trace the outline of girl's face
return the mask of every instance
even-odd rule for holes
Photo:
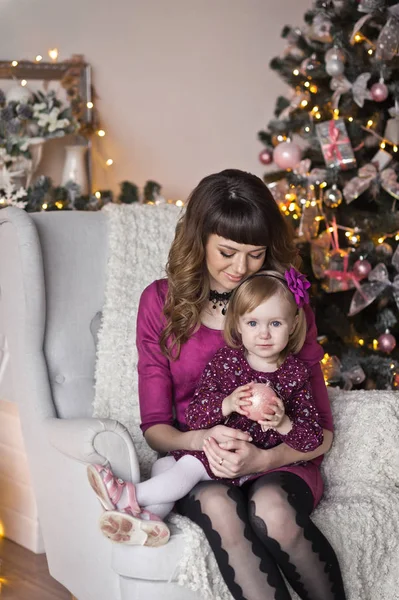
[[[244,244],[240,244],[214,234],[210,234],[205,248],[206,258],[206,264],[208,271],[210,284],[210,288],[219,292],[229,292],[236,288],[241,281],[248,276],[258,271],[263,265],[266,253],[266,246],[255,246]]]
[[[247,358],[255,362],[261,359],[268,363],[277,363],[281,353],[286,347],[288,343],[290,334],[294,331],[298,318],[296,312],[286,299],[278,294],[276,294],[265,301],[252,311],[243,315],[239,319],[238,330],[241,335],[243,345],[247,351]]]

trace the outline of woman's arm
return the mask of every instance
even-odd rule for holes
[[[216,444],[223,443],[228,441],[243,442],[252,441],[249,433],[238,430],[222,425],[218,425],[209,429],[182,432],[172,426],[164,424],[159,424],[151,427],[145,432],[144,437],[151,448],[160,453],[165,453],[176,450],[187,450],[194,451],[203,450],[204,442],[211,435]]]
[[[266,450],[260,450],[260,454],[258,461],[260,465],[266,465],[266,469],[272,468],[272,469],[291,464],[295,462],[304,461],[308,461],[318,457],[328,452],[331,447],[333,439],[333,434],[330,430],[323,429],[323,440],[322,444],[312,451],[306,453],[297,451],[283,443],[273,448]],[[256,472],[260,469],[257,469],[253,472]],[[271,467],[267,466],[271,464]],[[262,467],[260,470],[264,470]]]
[[[333,435],[331,431],[324,429],[323,432],[324,439],[322,444],[313,451],[304,453],[293,449],[283,443],[270,449],[264,450],[258,448],[253,444],[237,440],[229,440],[221,444],[217,443],[212,437],[208,440],[204,440],[204,449],[212,471],[217,477],[232,478],[270,470],[301,461],[308,461],[318,457],[325,453],[330,449],[333,439]]]
[[[140,302],[137,320],[137,336],[139,395],[141,419],[141,427],[147,442],[155,450],[163,453],[178,449],[193,450],[202,450],[204,438],[210,435],[220,443],[232,439],[244,441],[250,440],[250,434],[235,430],[223,425],[218,425],[209,430],[205,430],[182,432],[174,427],[173,406],[173,382],[169,361],[162,353],[159,344],[159,340],[163,325],[162,309],[165,301],[166,287],[164,281],[156,281],[144,290]]]

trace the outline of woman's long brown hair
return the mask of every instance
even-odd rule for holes
[[[215,234],[240,244],[259,246],[267,246],[266,257],[262,268],[279,271],[293,265],[298,266],[299,259],[293,240],[293,233],[278,207],[271,193],[261,179],[254,175],[238,170],[230,169],[205,177],[190,195],[186,210],[176,228],[175,237],[170,250],[166,270],[168,281],[168,290],[164,311],[166,325],[161,335],[160,344],[163,353],[170,359],[176,359],[180,356],[181,347],[199,327],[201,323],[201,312],[208,302],[209,292],[209,282],[205,256],[205,246],[210,235]]]

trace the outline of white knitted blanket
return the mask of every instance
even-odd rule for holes
[[[390,391],[347,392],[332,390],[330,394],[336,427],[334,446],[322,464],[326,489],[323,500],[313,515],[314,521],[331,542],[339,558],[349,600],[399,600],[399,587],[396,575],[399,565],[399,393]],[[109,218],[109,244],[110,248],[103,319],[99,336],[96,380],[95,415],[117,419],[130,430],[145,477],[156,455],[146,444],[139,428],[140,419],[137,390],[135,331],[138,302],[142,290],[154,279],[161,277],[177,219],[180,212],[175,206],[121,205],[108,205],[105,210]],[[201,530],[187,519],[178,515],[172,515],[169,522],[183,530],[187,542],[183,560],[176,569],[175,578],[177,582],[199,592],[202,600],[232,600],[219,571],[213,555]],[[299,598],[292,592],[293,600]]]

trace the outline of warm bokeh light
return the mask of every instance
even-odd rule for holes
[[[50,49],[48,52],[49,57],[54,61],[56,61],[58,57],[58,49],[56,48],[52,48],[54,49]]]

